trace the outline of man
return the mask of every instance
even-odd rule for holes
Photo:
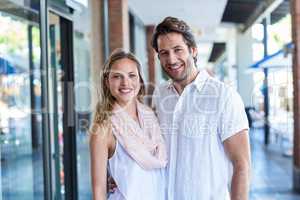
[[[196,66],[197,48],[195,40],[190,28],[185,22],[173,17],[166,17],[156,28],[153,36],[152,45],[158,54],[162,69],[172,80],[159,86],[154,92],[153,101],[167,144],[169,156],[169,163],[167,171],[168,200],[248,200],[250,166],[250,152],[248,136],[248,124],[242,100],[236,91],[208,75],[205,70],[199,71]]]

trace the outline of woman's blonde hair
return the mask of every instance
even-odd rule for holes
[[[133,54],[122,49],[117,49],[113,51],[104,65],[103,69],[101,70],[100,77],[100,95],[99,100],[96,106],[96,111],[94,117],[94,124],[102,125],[103,123],[107,122],[112,112],[114,102],[115,104],[115,99],[112,95],[107,85],[107,80],[113,64],[117,61],[126,58],[131,60],[135,62],[137,66],[138,73],[141,87],[138,93],[138,99],[141,103],[145,94],[145,86],[144,81],[141,75],[141,65],[139,61],[134,54]]]

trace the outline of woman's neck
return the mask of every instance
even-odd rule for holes
[[[129,114],[129,115],[135,119],[137,119],[138,118],[137,113],[137,101],[135,100],[131,100],[133,101],[128,102],[124,104],[125,103],[118,103],[122,109],[125,109],[123,110]]]

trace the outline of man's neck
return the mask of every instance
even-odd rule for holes
[[[188,75],[187,79],[184,80],[179,82],[174,81],[173,83],[175,88],[179,95],[181,95],[181,94],[186,86],[192,82],[194,81],[197,76],[199,72],[199,71],[195,69],[195,70],[192,71],[190,75]]]

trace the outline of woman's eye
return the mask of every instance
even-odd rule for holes
[[[135,74],[130,74],[129,76],[130,78],[134,78],[138,76]]]
[[[118,79],[122,77],[119,75],[114,75],[112,76],[114,79]]]

